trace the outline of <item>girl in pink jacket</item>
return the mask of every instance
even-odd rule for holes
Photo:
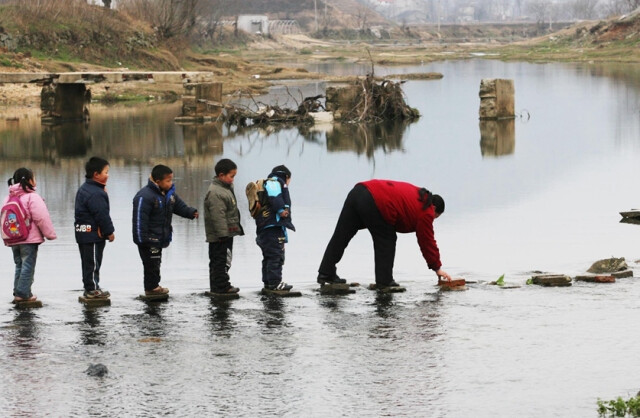
[[[36,296],[31,293],[31,288],[34,278],[38,247],[43,242],[45,237],[50,240],[57,239],[50,216],[44,201],[36,192],[36,180],[32,171],[26,168],[19,168],[8,182],[10,196],[18,196],[32,223],[26,240],[13,244],[7,244],[12,248],[15,265],[15,273],[13,294],[14,302],[25,301],[36,301]],[[8,196],[3,203],[8,203]]]

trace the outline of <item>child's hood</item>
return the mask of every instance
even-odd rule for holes
[[[31,193],[32,191],[30,190],[26,192],[24,190],[20,184],[14,184],[9,187],[9,195],[14,196],[20,196],[27,193]],[[33,191],[34,193],[35,191],[35,187]]]

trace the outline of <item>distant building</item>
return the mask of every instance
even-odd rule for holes
[[[237,29],[253,34],[269,35],[269,21],[267,15],[238,15],[237,20]]]

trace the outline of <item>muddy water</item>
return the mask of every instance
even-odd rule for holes
[[[33,290],[46,305],[35,311],[16,311],[10,306],[13,264],[7,249],[1,269],[6,303],[0,314],[0,409],[8,416],[155,416],[159,415],[326,416],[596,416],[596,401],[638,392],[635,324],[640,318],[637,308],[640,286],[632,277],[611,285],[577,284],[570,288],[548,289],[527,286],[506,290],[483,284],[505,273],[507,282],[523,285],[532,270],[579,274],[598,258],[624,255],[632,267],[637,267],[640,227],[619,223],[618,211],[640,206],[636,183],[640,175],[639,75],[633,67],[586,66],[468,61],[399,69],[376,69],[381,72],[441,71],[446,77],[438,81],[410,81],[404,84],[409,103],[424,114],[416,124],[378,127],[324,127],[313,130],[283,129],[232,131],[213,125],[199,127],[175,125],[179,105],[108,109],[95,107],[89,126],[42,127],[32,115],[17,122],[0,119],[0,178],[7,179],[19,165],[35,170],[39,192],[46,200],[60,239],[41,245]],[[408,287],[407,293],[381,297],[365,289],[347,297],[325,297],[314,293],[315,271],[346,194],[355,182],[371,178],[391,178],[421,184],[444,196],[448,209],[435,225],[446,271],[476,281],[467,292],[437,293],[435,277],[422,260],[413,235],[399,236],[394,278]],[[174,243],[163,253],[162,284],[171,288],[172,300],[167,304],[148,305],[134,299],[142,291],[141,264],[131,238],[131,200],[157,162],[174,168],[178,193],[190,204],[200,208],[216,160],[223,157],[234,159],[240,167],[236,187],[247,235],[236,240],[231,281],[242,289],[240,300],[215,303],[200,295],[207,287],[207,258],[203,221],[174,218]],[[293,219],[299,231],[290,235],[284,278],[304,293],[300,299],[270,300],[258,296],[260,258],[242,190],[247,181],[265,176],[272,166],[283,163],[292,170]],[[83,174],[83,164],[90,155],[106,156],[112,163],[108,187],[117,239],[106,247],[101,284],[112,292],[112,307],[90,310],[76,303],[81,287],[79,254],[73,238],[73,200]],[[516,110],[531,119],[518,118],[511,127],[481,127],[477,119],[479,82],[484,77],[513,78],[516,86]],[[373,280],[371,239],[362,232],[355,238],[338,270],[341,275],[365,285]],[[84,374],[89,363],[105,363],[110,373],[101,379]],[[309,96],[325,86],[315,83],[305,87]],[[356,67],[332,67],[331,71],[361,71]]]

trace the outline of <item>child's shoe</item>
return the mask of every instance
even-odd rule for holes
[[[37,299],[36,295],[32,295],[32,296],[28,298],[24,298],[16,296],[14,296],[14,298],[13,302],[32,302],[37,300]]]
[[[145,295],[149,296],[158,295],[168,294],[170,289],[159,286],[152,290],[145,290]]]
[[[284,282],[280,282],[280,283],[273,285],[267,285],[266,288],[273,291],[289,291],[291,290],[293,286],[289,285]]]
[[[106,290],[101,289],[97,289],[95,290],[87,291],[86,289],[84,292],[84,297],[88,299],[98,299],[102,298],[102,299],[111,297],[110,296],[110,292]]]

